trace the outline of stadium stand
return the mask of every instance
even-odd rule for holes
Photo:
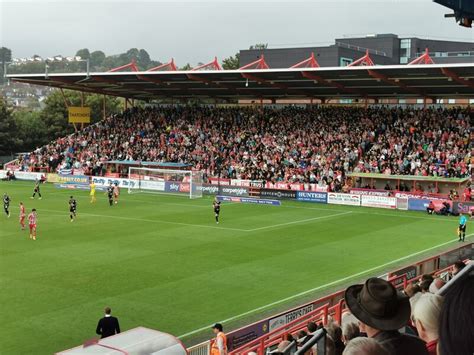
[[[280,108],[260,107],[162,106],[151,108],[134,108],[95,124],[67,137],[63,137],[20,158],[21,170],[54,172],[63,169],[83,169],[87,175],[105,175],[104,162],[108,160],[134,160],[191,163],[196,169],[204,171],[208,177],[215,177],[275,181],[315,183],[329,186],[329,191],[343,191],[345,173],[360,172],[407,175],[453,177],[467,177],[474,168],[470,147],[470,120],[473,115],[468,108],[434,109],[423,110],[408,108],[371,107],[367,109],[352,107],[318,106],[305,108],[292,106]]]

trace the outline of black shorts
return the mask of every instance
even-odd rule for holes
[[[9,205],[4,205],[4,210],[7,211],[9,210]]]
[[[76,208],[70,208],[70,212],[72,213],[76,213]]]
[[[220,209],[214,209],[215,214],[219,215],[220,211]]]
[[[466,230],[466,225],[459,225],[459,230],[460,232],[464,232],[465,234]]]

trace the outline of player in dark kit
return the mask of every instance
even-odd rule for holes
[[[10,205],[11,200],[9,196],[5,193],[4,194],[3,199],[4,211],[8,218],[10,217],[9,205]]]
[[[114,186],[111,184],[110,184],[107,189],[107,193],[110,207],[111,206],[113,206],[114,190]]]
[[[34,192],[32,196],[31,195],[31,199],[34,199],[36,194],[38,194],[40,200],[41,198],[42,200],[42,196],[40,190],[40,182],[41,181],[37,180],[35,182]]]
[[[219,224],[219,220],[220,208],[221,202],[216,199],[218,198],[215,198],[213,204],[214,211],[215,215],[216,224]]]
[[[73,222],[75,217],[76,217],[77,205],[77,201],[72,197],[74,196],[70,196],[69,204],[70,216],[70,221]]]

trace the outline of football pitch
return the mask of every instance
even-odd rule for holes
[[[95,336],[95,328],[105,306],[110,306],[120,321],[122,330],[144,326],[179,335],[212,334],[204,327],[217,321],[225,321],[225,326],[244,324],[263,312],[283,310],[306,297],[314,297],[317,293],[390,270],[411,260],[418,260],[434,249],[456,247],[457,218],[429,216],[424,213],[282,201],[282,206],[235,204],[222,204],[220,225],[215,224],[211,197],[193,200],[180,196],[122,193],[119,204],[110,208],[103,192],[98,191],[96,203],[91,205],[87,191],[57,189],[52,185],[42,185],[43,200],[31,200],[33,182],[0,182],[0,194],[7,192],[11,198],[12,218],[0,215],[0,328],[0,354],[48,354],[78,345]],[[27,212],[36,207],[38,215],[38,241],[29,240],[27,231],[21,231],[18,223],[19,201],[25,202]],[[68,198],[71,194],[78,200],[78,218],[72,224],[69,220]]]

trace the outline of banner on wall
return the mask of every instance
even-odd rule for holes
[[[297,192],[296,191],[288,190],[266,189],[262,189],[260,192],[260,196],[262,197],[266,197],[280,199],[296,199]]]
[[[417,275],[417,267],[413,265],[400,270],[398,270],[389,274],[389,278],[406,275],[406,280],[408,281],[416,277]],[[397,279],[392,283],[396,286],[402,283],[403,283],[403,277],[402,279],[401,277]]]
[[[42,173],[30,172],[24,172],[17,171],[15,174],[16,179],[21,180],[30,180],[34,181],[35,180],[39,180],[46,179],[46,174]]]
[[[417,211],[426,211],[427,206],[428,207],[430,200],[425,199],[413,198],[409,198],[408,201],[408,210]]]
[[[68,107],[68,122],[71,123],[90,123],[91,109],[90,107],[81,107],[72,106]]]
[[[400,198],[416,198],[420,199],[437,200],[445,200],[446,198],[439,195],[433,195],[420,193],[422,194],[420,194],[405,192],[396,192],[394,196]]]
[[[453,205],[452,210],[453,208],[453,213],[457,214],[462,213],[473,214],[474,212],[474,202],[454,202]]]
[[[328,203],[331,204],[347,205],[352,206],[360,206],[361,200],[361,195],[355,194],[333,193],[328,193]]]
[[[59,175],[54,173],[50,173],[46,174],[46,176],[47,182],[52,183],[58,183],[59,181]]]
[[[394,197],[381,196],[369,195],[361,195],[361,205],[367,207],[387,208],[391,208],[395,209],[397,205],[397,199]]]
[[[315,309],[313,303],[290,311],[270,319],[268,326],[270,332],[299,318],[309,313]]]
[[[367,195],[380,196],[389,196],[390,192],[389,191],[381,190],[366,189],[360,188],[352,188],[350,191],[351,194]]]
[[[266,205],[279,206],[281,205],[281,201],[277,200],[263,199],[244,197],[222,196],[216,196],[218,200],[218,201],[229,202],[239,203],[252,204]]]
[[[249,192],[247,187],[239,186],[220,186],[218,192],[221,195],[240,196],[249,196]]]
[[[202,190],[202,193],[206,195],[213,195],[218,194],[218,186],[210,184],[202,184],[202,185],[197,187],[197,191]]]
[[[57,182],[61,184],[66,184],[85,185],[89,186],[89,180],[90,180],[89,176],[79,175],[64,175],[60,174],[57,179],[58,180]]]
[[[308,202],[323,203],[327,203],[327,198],[328,194],[324,192],[320,192],[302,191],[297,191],[296,196],[297,200],[302,201]]]
[[[95,183],[98,188],[105,188],[111,184],[115,185],[116,184],[121,188],[130,188],[134,189],[138,188],[138,182],[137,180],[129,179],[115,178],[103,177],[92,177],[92,181]]]
[[[260,337],[268,332],[268,319],[266,319],[249,325],[227,334],[227,341],[228,351],[231,351],[240,347]]]

